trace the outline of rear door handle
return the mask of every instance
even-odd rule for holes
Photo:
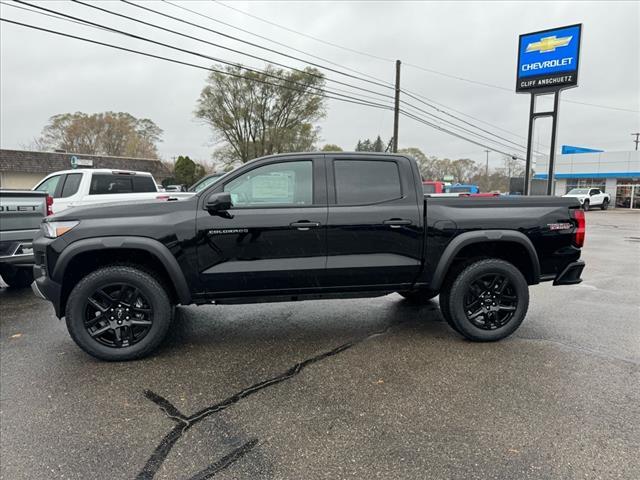
[[[290,228],[295,228],[301,231],[307,231],[311,228],[316,228],[320,226],[320,222],[312,222],[304,220],[302,221],[301,221],[290,223]]]
[[[399,228],[402,226],[408,225],[412,225],[413,222],[411,220],[395,218],[394,218],[383,221],[383,225],[388,225],[392,228]]]

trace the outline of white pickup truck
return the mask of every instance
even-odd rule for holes
[[[155,180],[151,174],[146,172],[104,169],[73,169],[53,173],[44,178],[33,190],[45,192],[54,198],[53,213],[56,214],[70,207],[119,202],[135,203],[141,200],[148,200],[155,199],[162,200],[190,198],[195,193],[187,192],[174,192],[168,193],[158,191]]]
[[[584,210],[589,210],[591,207],[598,206],[603,210],[607,209],[611,200],[610,194],[603,192],[597,188],[574,188],[562,197],[575,198],[579,200]]]

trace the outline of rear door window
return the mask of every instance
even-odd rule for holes
[[[134,192],[138,193],[143,192],[156,192],[157,188],[152,177],[148,175],[137,175],[133,177],[133,188]]]
[[[62,189],[60,197],[65,198],[74,195],[78,190],[82,177],[82,173],[76,173],[72,174],[67,174]]]
[[[91,180],[91,184],[89,194],[92,195],[112,194],[127,193],[133,193],[133,187],[132,176],[126,175],[100,174],[94,174]]]
[[[399,171],[397,163],[393,161],[372,160],[334,160],[336,199],[338,205],[357,205],[379,203],[401,198],[402,192]]]

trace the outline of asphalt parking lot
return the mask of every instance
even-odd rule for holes
[[[95,361],[74,345],[49,303],[35,298],[29,290],[0,289],[0,375],[1,427],[0,478],[5,479],[67,478],[88,479],[155,479],[424,478],[461,479],[640,478],[640,215],[631,211],[589,212],[583,284],[558,288],[546,283],[532,288],[529,315],[515,336],[494,344],[475,344],[460,339],[440,317],[436,300],[419,308],[394,295],[373,299],[236,306],[180,307],[171,337],[155,356],[141,361],[117,364]]]

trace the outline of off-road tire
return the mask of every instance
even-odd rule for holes
[[[590,207],[590,202],[589,200],[585,200],[583,203],[582,207],[584,211],[589,211]]]
[[[608,209],[609,201],[605,199],[602,203],[601,206],[601,210],[606,210]]]
[[[445,295],[440,297],[443,316],[449,315],[456,330],[469,340],[481,342],[495,341],[500,340],[510,335],[518,329],[524,319],[528,310],[529,298],[528,284],[522,273],[511,263],[498,259],[483,259],[467,265],[456,277]],[[486,329],[480,328],[469,319],[465,310],[465,299],[470,290],[471,284],[479,279],[491,275],[500,275],[508,280],[510,289],[516,298],[515,310],[510,318],[505,324],[494,329]]]
[[[79,347],[89,354],[99,359],[107,361],[123,361],[143,358],[155,350],[165,338],[171,322],[173,312],[167,291],[152,275],[134,266],[122,265],[103,267],[87,275],[73,288],[69,297],[66,308],[66,324],[71,337]],[[87,298],[103,286],[123,282],[131,285],[138,289],[148,302],[152,310],[152,324],[145,336],[140,341],[129,346],[119,347],[111,347],[103,345],[91,337],[85,325],[85,314]]]

